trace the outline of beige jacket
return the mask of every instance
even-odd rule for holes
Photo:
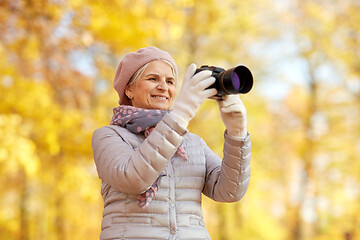
[[[244,195],[248,187],[250,176],[250,138],[249,134],[243,142],[229,137],[225,132],[224,156],[223,160],[213,153],[201,138],[194,134],[188,133],[182,128],[167,114],[146,139],[141,135],[132,133],[126,129],[118,126],[106,126],[94,131],[92,142],[94,157],[99,177],[102,181],[101,193],[104,200],[104,210],[103,214],[101,239],[211,239],[205,227],[201,205],[202,193],[215,201],[226,202],[234,202],[240,200]],[[144,192],[157,178],[164,168],[167,174],[161,178],[160,188],[148,207],[141,209],[136,203],[137,195]],[[175,153],[181,142],[188,156],[188,161]]]

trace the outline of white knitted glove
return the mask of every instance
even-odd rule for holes
[[[223,97],[223,100],[219,100],[217,101],[220,111],[222,119],[227,130],[228,135],[239,138],[244,138],[247,136],[246,121],[246,109],[239,96],[237,95],[228,95]]]
[[[215,78],[211,77],[212,73],[211,71],[207,70],[202,71],[194,75],[197,68],[195,64],[191,64],[188,68],[184,76],[183,82],[177,98],[173,107],[171,111],[171,114],[175,120],[177,120],[180,126],[184,128],[188,126],[189,122],[195,115],[201,104],[208,98],[216,94],[217,90],[213,88],[209,89],[205,89],[210,86],[215,82]]]

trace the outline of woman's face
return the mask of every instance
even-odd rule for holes
[[[144,72],[131,84],[126,87],[125,93],[131,100],[132,106],[140,108],[148,109],[152,109],[169,110],[173,103],[176,93],[176,81],[173,72],[172,68],[165,62],[156,60],[150,62]]]

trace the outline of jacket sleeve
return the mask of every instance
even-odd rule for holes
[[[225,132],[225,141],[223,151],[223,160],[219,162],[220,158],[207,147],[205,147],[206,163],[206,174],[205,185],[203,191],[204,194],[215,201],[224,202],[234,202],[240,200],[246,192],[249,184],[250,178],[251,142],[249,132],[246,138],[242,140],[235,139],[229,136]]]
[[[99,177],[104,182],[108,184],[117,190],[126,193],[139,194],[147,190],[150,185],[154,182],[174,154],[181,143],[186,130],[179,126],[172,118],[170,114],[166,114],[161,122],[159,122],[149,136],[135,149],[130,145],[126,139],[126,134],[121,135],[112,127],[103,127],[94,131],[92,141],[93,155]]]

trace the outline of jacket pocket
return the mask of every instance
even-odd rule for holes
[[[117,217],[113,217],[112,220],[112,224],[151,224],[151,218],[149,217],[131,216],[119,216]]]

